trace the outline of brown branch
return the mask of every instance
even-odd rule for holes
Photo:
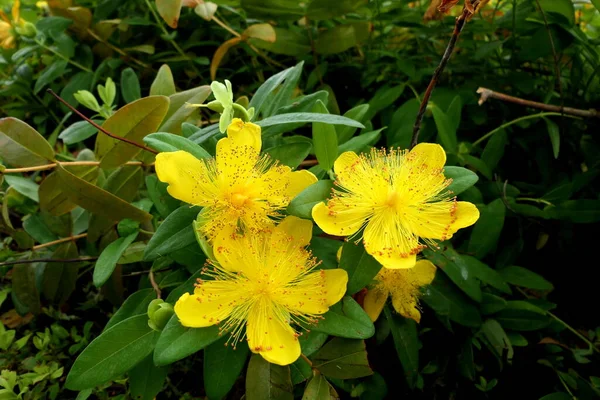
[[[600,118],[600,112],[594,109],[585,110],[568,107],[556,106],[523,99],[490,90],[486,88],[480,87],[477,91],[481,96],[479,100],[479,105],[481,105],[490,98],[496,99],[517,104],[523,106],[547,111],[567,114],[581,117],[592,118]]]
[[[87,237],[88,233],[82,233],[84,234],[75,235],[70,237],[64,238],[34,246],[33,245],[32,250],[37,250],[43,248],[70,241],[73,241],[82,238]]]
[[[440,62],[433,75],[424,95],[420,105],[415,124],[414,124],[412,137],[410,145],[411,150],[418,142],[418,138],[423,117],[427,107],[429,100],[434,89],[437,84],[439,78],[446,66],[454,50],[455,46],[468,18],[473,13],[469,10],[475,10],[481,0],[474,0],[469,8],[465,3],[461,15],[457,17],[453,33]]]
[[[299,167],[307,167],[314,166],[318,164],[318,160],[314,159],[309,159],[302,161],[299,165]]]
[[[149,272],[149,279],[151,284],[153,288],[156,293],[158,299],[162,298],[161,297],[161,291],[158,285],[155,280],[154,275],[154,273],[151,269]]]
[[[108,136],[116,140],[124,142],[149,152],[153,154],[158,154],[158,152],[150,148],[135,142],[126,138],[115,135],[107,131],[90,119],[85,116],[77,110],[71,105],[63,99],[52,90],[48,89],[47,91],[62,103],[68,108],[97,129]]]
[[[8,169],[0,170],[0,174],[21,173],[25,173],[29,172],[46,170],[54,168],[59,164],[64,167],[73,166],[97,166],[101,163],[98,161],[76,161],[72,162],[64,162],[52,163],[38,166]],[[134,166],[153,166],[154,163],[149,164],[145,164],[140,161],[130,161],[123,164],[123,165]]]
[[[83,258],[65,259],[41,258],[37,259],[17,260],[2,262],[1,261],[0,266],[24,264],[43,262],[71,263],[80,262],[94,261],[98,259],[98,257],[81,257]]]

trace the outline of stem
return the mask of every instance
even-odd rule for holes
[[[18,168],[10,169],[6,169],[0,172],[0,174],[21,173],[46,170],[54,168],[58,165],[65,166],[97,166],[101,163],[98,161],[75,161],[73,162],[60,162],[43,165],[39,166]],[[123,165],[136,166],[141,166],[146,165],[139,161],[130,161],[123,164]],[[150,166],[155,164],[151,164],[147,164]]]
[[[568,107],[558,106],[537,102],[516,97],[493,91],[483,87],[479,87],[477,91],[481,96],[479,100],[479,105],[481,105],[490,98],[492,98],[516,104],[527,107],[571,115],[588,118],[600,118],[600,112],[594,109],[585,110]]]
[[[113,45],[106,40],[99,36],[92,30],[88,28],[87,31],[88,34],[98,41],[104,44],[116,52],[125,57],[129,59],[140,66],[144,68],[151,68],[151,66],[137,59],[118,47]]]
[[[241,37],[241,35],[219,19],[215,16],[213,14],[212,20],[224,29],[226,30],[233,35],[237,37]]]
[[[548,201],[543,199],[533,198],[524,197],[520,197],[515,200],[520,201],[528,201],[542,204],[549,205],[549,206],[553,205],[552,203]]]
[[[553,54],[556,83],[558,87],[559,93],[561,100],[561,110],[564,105],[564,99],[562,86],[560,78],[561,74],[559,63],[559,59],[556,50],[553,38],[551,33],[546,15],[541,6],[539,0],[535,0],[538,8],[543,18],[545,27],[546,29]]]
[[[413,129],[413,132],[410,146],[411,150],[418,142],[418,138],[423,117],[427,107],[429,100],[438,80],[446,66],[453,52],[459,37],[471,13],[468,8],[464,5],[461,15],[457,17],[453,33],[440,62],[433,75],[422,100]],[[475,0],[472,5],[474,10],[476,9],[480,0]]]
[[[587,338],[580,333],[575,329],[565,322],[552,313],[548,311],[546,311],[547,314],[558,322],[574,334],[588,345],[590,349],[599,353],[600,353],[600,350],[594,346],[594,344]]]
[[[307,356],[301,353],[300,357],[305,361],[312,367],[312,361],[309,360]]]
[[[34,246],[32,248],[33,251],[43,248],[70,241],[73,241],[82,238],[87,237],[88,233],[82,233],[84,234],[75,235],[70,237],[64,238]]]
[[[36,39],[37,40],[34,40],[38,45],[47,50],[58,56],[60,58],[78,68],[86,72],[95,72],[90,69],[66,57],[62,54],[48,46]]]
[[[63,259],[41,258],[37,259],[19,260],[8,261],[0,263],[0,266],[24,264],[43,262],[51,262],[70,263],[81,262],[94,261],[98,259],[98,257],[81,257],[83,258],[67,259]]]
[[[77,110],[67,102],[50,89],[47,91],[56,98],[68,108],[97,129],[103,133],[116,140],[124,142],[149,152],[153,154],[158,154],[158,152],[148,147],[144,146],[124,137],[117,136],[107,131],[90,119],[85,116]]]
[[[157,299],[160,299],[161,297],[161,291],[155,280],[154,275],[154,273],[151,269],[149,272],[149,279],[152,286],[157,295]]]
[[[525,120],[543,117],[548,116],[560,116],[564,114],[556,112],[545,112],[547,113],[542,113],[521,117],[509,122],[502,125],[486,134],[474,142],[473,141],[473,146],[476,146],[490,137],[494,134],[506,128],[507,127]],[[572,118],[576,118],[578,117],[568,116],[566,117]]]
[[[313,166],[318,164],[318,160],[314,159],[303,160],[299,165],[299,167],[308,167]]]

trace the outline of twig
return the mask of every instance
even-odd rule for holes
[[[107,131],[90,119],[85,116],[58,95],[52,90],[48,89],[47,91],[62,103],[68,108],[97,129],[103,133],[116,140],[124,142],[132,145],[141,149],[149,152],[153,154],[158,154],[158,152],[150,148],[135,142],[126,138],[115,135]]]
[[[92,30],[88,28],[87,31],[88,34],[98,41],[104,44],[127,59],[128,59],[135,63],[144,68],[151,68],[151,66],[137,59],[118,47],[113,45],[98,35]]]
[[[479,100],[479,105],[481,105],[490,98],[496,99],[517,104],[523,106],[542,110],[578,116],[588,118],[600,118],[600,112],[594,109],[585,110],[568,107],[556,106],[524,99],[516,97],[493,91],[484,87],[480,87],[477,91],[481,96]]]
[[[98,259],[98,257],[81,257],[83,258],[65,259],[41,258],[36,259],[18,260],[8,261],[0,263],[0,266],[24,264],[43,262],[71,263],[80,262],[94,261]]]
[[[59,52],[50,47],[46,45],[42,42],[34,39],[35,43],[36,43],[41,47],[51,52],[68,63],[86,72],[95,72],[90,69],[68,58]]]
[[[97,166],[101,163],[98,161],[75,161],[71,162],[60,162],[47,164],[38,166],[18,168],[0,170],[0,174],[23,173],[46,170],[55,168],[58,164],[64,167],[77,166]],[[149,164],[145,164],[140,161],[130,161],[123,164],[123,165],[134,166],[153,166],[154,163]]]
[[[301,358],[305,361],[312,367],[313,364],[312,363],[308,358],[307,356],[301,353]]]
[[[423,117],[427,107],[430,98],[440,76],[448,62],[453,52],[459,37],[467,21],[467,19],[471,14],[467,6],[464,6],[461,15],[457,17],[453,33],[441,60],[432,77],[421,102],[414,127],[410,146],[411,150],[418,142],[418,138]],[[476,9],[480,1],[481,0],[476,0],[472,2],[472,8]]]
[[[149,279],[151,284],[153,288],[156,293],[158,299],[162,298],[161,297],[161,291],[155,280],[153,270],[150,270],[149,273]]]
[[[318,164],[318,160],[314,159],[308,159],[310,160],[305,160],[300,163],[299,166],[300,167],[308,167],[313,166]]]
[[[88,233],[82,233],[84,234],[75,235],[70,237],[64,238],[34,246],[33,245],[32,250],[37,250],[43,248],[70,241],[73,241],[82,238],[87,237]]]
[[[546,15],[541,6],[539,0],[535,0],[538,8],[543,18],[546,29],[553,54],[554,61],[554,65],[556,81],[558,88],[561,100],[561,109],[564,105],[564,100],[561,79],[561,73],[559,65],[559,61],[554,42],[548,22]]]

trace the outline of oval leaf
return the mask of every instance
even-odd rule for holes
[[[33,128],[24,122],[12,117],[0,119],[0,157],[5,163],[15,167],[29,167],[49,164],[49,161],[54,161],[54,151],[49,143]]]
[[[340,337],[354,339],[366,339],[371,337],[375,332],[374,326],[369,316],[364,311],[360,305],[350,297],[346,296],[338,303],[331,307],[328,312],[323,315],[323,319],[316,325],[310,330],[321,332]]]
[[[96,287],[101,287],[106,282],[113,272],[122,254],[138,235],[137,231],[126,237],[122,237],[109,244],[101,253],[95,265],[93,273],[93,282]]]

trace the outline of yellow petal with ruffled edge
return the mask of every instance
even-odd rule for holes
[[[201,289],[196,289],[193,294],[185,293],[181,296],[174,306],[174,310],[182,325],[188,327],[193,327],[197,328],[215,325],[226,319],[231,313],[233,309],[232,300],[239,300],[242,296],[237,287],[226,282],[205,282]]]
[[[385,267],[390,269],[411,268],[415,265],[417,252],[420,249],[417,237],[400,225],[397,225],[395,220],[382,215],[372,219],[368,224],[364,231],[363,240],[367,253],[371,255],[380,263]]]
[[[249,313],[246,328],[248,343],[251,351],[259,354],[266,360],[274,364],[281,365],[288,365],[300,358],[301,348],[296,334],[287,321],[283,319],[281,313],[284,310],[279,309],[271,303],[261,302],[253,306]]]
[[[393,278],[401,281],[391,289],[392,303],[396,311],[406,318],[410,318],[419,323],[421,316],[419,309],[417,308],[419,295],[422,287],[428,285],[433,281],[436,271],[436,267],[428,260],[419,260],[412,269],[405,270],[391,271],[389,273],[398,275]]]
[[[293,216],[286,216],[275,229],[275,231],[279,231],[293,239],[293,242],[296,246],[301,247],[307,246],[310,242],[312,238],[312,221],[306,220]]]
[[[236,146],[248,146],[254,149],[259,153],[262,145],[261,132],[261,127],[250,122],[244,122],[238,118],[234,118],[227,129],[227,135],[229,139],[231,139]]]
[[[442,202],[438,203],[424,204],[418,212],[411,216],[411,227],[415,234],[421,237],[430,239],[447,240],[460,229],[474,224],[478,219],[480,215],[479,211],[476,206],[468,202]]]
[[[389,296],[389,292],[384,288],[380,285],[376,285],[372,288],[368,289],[363,301],[363,306],[364,310],[373,322],[377,320],[382,311]]]
[[[305,314],[314,316],[323,314],[327,312],[330,306],[339,302],[346,292],[348,279],[347,271],[340,269],[331,269],[311,273],[304,277],[302,281],[293,286],[286,287],[282,290],[278,291],[274,296],[275,301],[294,313],[301,314]]]
[[[357,232],[364,224],[368,215],[367,211],[359,208],[349,208],[339,211],[331,211],[329,206],[322,202],[314,206],[311,213],[316,224],[324,231],[329,234],[337,236],[348,236]],[[332,199],[328,202],[336,202],[336,199]]]
[[[415,163],[427,169],[440,171],[443,169],[446,162],[446,154],[443,148],[439,144],[429,143],[419,143],[407,154],[407,162],[411,163]]]
[[[173,152],[164,152],[160,153],[156,156],[155,169],[159,180],[169,184],[167,189],[170,195],[177,199],[193,205],[207,206],[212,203],[212,199],[218,194],[217,188],[210,178],[206,164],[189,153],[184,151],[177,151]]]
[[[298,171],[292,172],[288,175],[289,177],[289,183],[285,192],[285,193],[289,198],[290,200],[297,196],[301,192],[309,186],[317,182],[318,180],[314,174],[307,170],[302,170]]]

